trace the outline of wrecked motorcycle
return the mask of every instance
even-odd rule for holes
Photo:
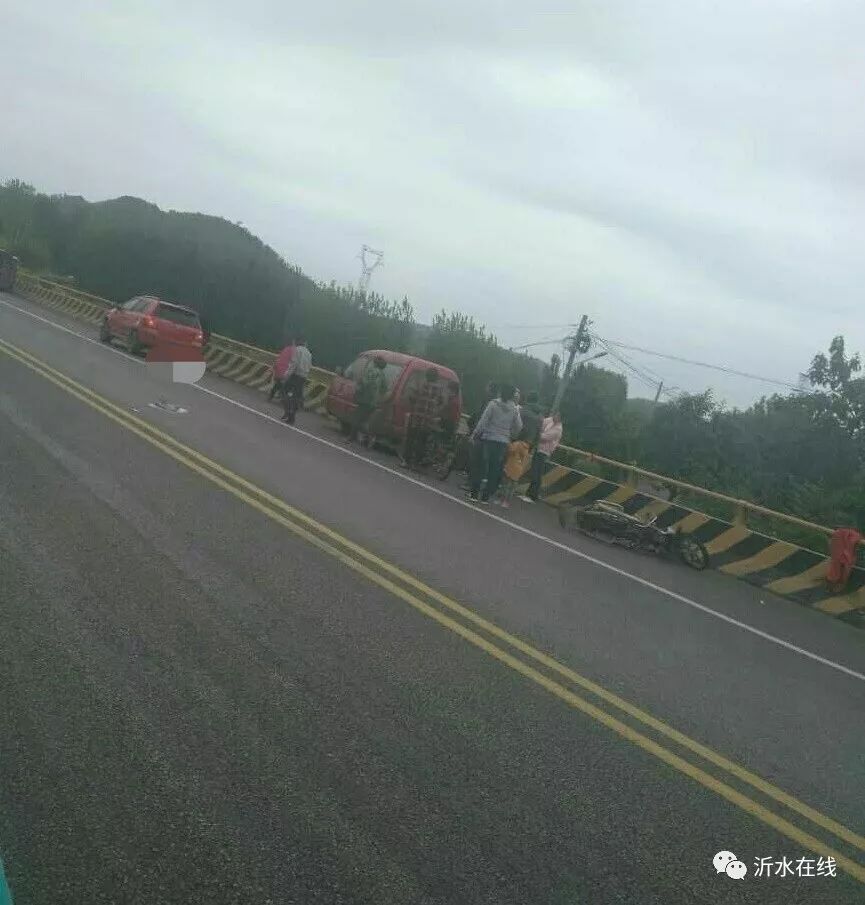
[[[704,545],[690,536],[671,528],[661,528],[656,525],[657,515],[644,521],[626,512],[620,504],[603,501],[596,501],[586,505],[559,506],[559,522],[564,529],[572,531],[576,530],[607,543],[632,549],[676,556],[693,569],[704,570],[709,562],[709,555]]]

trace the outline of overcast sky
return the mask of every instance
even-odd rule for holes
[[[92,201],[132,193],[169,208],[204,211],[240,221],[314,278],[356,281],[361,243],[385,250],[385,265],[374,274],[372,288],[394,297],[408,294],[422,320],[441,307],[459,308],[489,325],[507,346],[556,337],[585,311],[603,337],[795,382],[813,354],[839,332],[865,352],[862,305],[865,162],[863,2],[662,1],[537,3],[392,0],[378,3],[193,0],[113,4],[50,0],[24,5],[0,0],[4,25],[4,124],[0,146],[0,177],[19,176],[46,191],[82,194]],[[774,387],[628,352],[628,360],[692,392],[710,385],[733,404],[745,404]],[[630,395],[653,395],[653,388],[632,377]]]

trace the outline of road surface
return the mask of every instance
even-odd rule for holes
[[[864,645],[857,630],[716,573],[703,574],[560,534],[545,507],[517,507],[506,516],[464,505],[456,488],[407,478],[386,457],[346,450],[326,421],[301,414],[296,431],[279,424],[262,396],[208,376],[199,387],[161,386],[139,361],[94,342],[91,331],[10,296],[0,296],[0,810],[0,848],[16,903],[550,903],[851,903],[865,900]],[[711,859],[721,849],[734,852],[749,869],[741,881],[716,873]],[[163,397],[185,410],[181,413],[154,406]]]

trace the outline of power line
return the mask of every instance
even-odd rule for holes
[[[628,360],[625,356],[612,349],[602,337],[592,334],[593,338],[600,342],[608,354],[616,360],[634,376],[651,388],[672,398],[672,392],[664,389],[664,379],[659,376],[646,367],[641,369]],[[560,344],[564,345],[571,337],[555,337],[511,347],[511,351],[525,350],[539,346]]]
[[[653,388],[662,392],[664,380],[647,369],[642,369],[638,367],[631,362],[624,356],[618,353],[601,337],[595,337],[604,347],[611,356],[622,364],[630,371],[645,383]]]
[[[662,395],[672,400],[676,399],[683,394],[679,387],[667,385],[664,378],[645,366],[639,368],[624,356],[619,354],[600,336],[593,337],[600,342],[614,359],[619,362],[642,381],[656,391],[655,401]]]
[[[653,388],[656,388],[656,384],[652,381],[651,383],[644,378],[637,374],[632,374],[625,364],[620,361],[609,361],[604,367],[609,369],[626,378],[635,376],[640,381]]]
[[[571,324],[542,325],[534,324],[528,324],[516,325],[510,324],[504,325],[504,329],[568,329],[577,327],[577,324],[569,323]]]
[[[654,390],[658,389],[659,382],[652,379],[644,375],[631,365],[625,360],[621,358],[611,351],[610,354],[620,366],[621,370],[619,371],[623,376],[627,376],[626,371]]]
[[[660,375],[648,366],[641,362],[639,366],[641,370],[655,380],[656,383],[663,383],[666,379]],[[609,351],[609,346],[605,346]]]
[[[597,340],[622,348],[665,359],[700,367],[783,387],[799,392],[807,392],[797,385],[781,380],[738,370],[733,368],[660,352],[642,347],[630,345],[598,336],[594,336]]]
[[[620,345],[610,341],[595,333],[591,334],[593,340],[601,343],[606,350],[612,355],[625,361],[628,366],[634,368],[638,367],[635,364],[625,357],[623,353],[616,353],[611,347],[611,345]],[[655,383],[662,383],[665,379],[659,375],[646,365],[642,364],[638,368],[644,375],[648,375]]]
[[[658,378],[639,368],[623,356],[618,353],[601,340],[601,341],[611,356],[622,364],[630,371],[647,383],[654,386],[663,381]]]
[[[603,366],[625,377],[634,376],[641,382],[659,394],[671,400],[675,400],[683,394],[678,386],[666,386],[661,378],[655,380],[643,374],[626,360],[610,351],[613,361]]]
[[[522,350],[538,346],[549,345],[562,345],[566,340],[562,337],[556,337],[510,347],[514,351]]]

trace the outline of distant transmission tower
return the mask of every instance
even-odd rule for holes
[[[373,249],[364,244],[361,248],[359,256],[362,266],[362,271],[358,283],[358,289],[361,294],[366,295],[372,274],[375,269],[382,265],[384,252]]]

